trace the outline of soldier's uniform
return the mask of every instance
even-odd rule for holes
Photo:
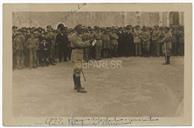
[[[30,37],[31,36],[30,31],[28,28],[25,33],[25,37],[24,50],[24,56],[25,54],[24,59],[24,63],[25,67],[29,67],[29,51],[27,41]]]
[[[137,56],[141,56],[142,55],[142,51],[141,40],[140,35],[141,37],[141,31],[136,29],[135,28],[133,35],[134,42],[133,40],[135,48],[135,55]]]
[[[38,66],[37,53],[37,52],[39,45],[39,38],[35,35],[38,33],[34,34],[36,33],[32,33],[31,36],[32,37],[29,37],[26,43],[27,43],[27,47],[29,51],[29,66],[30,68],[34,68]]]
[[[55,41],[56,37],[54,36],[56,36],[52,29],[53,28],[49,25],[48,27],[47,25],[46,39],[47,43],[48,41],[49,47],[49,63],[53,65],[55,65],[55,49],[56,45],[55,47]]]
[[[160,56],[160,38],[161,34],[159,30],[157,29],[155,29],[152,34],[152,39],[153,49],[151,50],[154,50],[154,55],[159,56]]]
[[[172,47],[172,35],[169,29],[170,28],[165,28],[164,36],[161,40],[161,41],[163,45],[163,53],[165,57],[165,63],[163,64],[170,64],[170,59]]]
[[[115,32],[111,32],[110,35],[111,49],[111,55],[113,56],[117,56],[118,44],[118,38],[119,38],[117,34]]]
[[[88,47],[84,48],[84,60],[89,61],[87,60],[91,59],[90,49],[91,48]],[[92,36],[88,31],[84,31],[81,35],[82,41],[86,41],[92,38],[90,37]]]
[[[102,34],[98,29],[97,31],[94,36],[94,37],[96,40],[95,53],[95,57],[97,60],[101,59],[102,45]]]
[[[105,31],[102,35],[102,49],[103,57],[105,58],[110,57],[109,52],[110,54],[110,49],[109,51],[110,45],[110,37],[108,33],[106,32]]]
[[[72,55],[71,59],[73,63],[73,74],[74,88],[77,89],[77,92],[81,92],[80,91],[82,87],[81,86],[80,76],[81,78],[82,67],[84,51],[83,49],[91,46],[90,40],[83,41],[82,39],[82,35],[80,33],[76,32],[74,33],[70,36],[67,37],[69,37],[69,41],[71,42],[72,51]],[[75,29],[81,29],[81,26],[76,26]]]
[[[128,42],[126,47],[128,47],[127,50],[128,48],[127,55],[128,56],[133,56],[134,54],[134,50],[135,52],[134,48],[134,44],[133,40],[134,42],[133,35],[132,28],[128,28],[127,33],[127,35],[128,39],[127,37]]]
[[[43,66],[48,66],[49,64],[49,50],[50,46],[48,45],[50,45],[47,41],[47,40],[43,38],[39,45],[40,55],[40,65]]]
[[[20,32],[16,32],[18,33],[14,35],[13,42],[14,51],[16,62],[16,68],[19,69],[23,68],[24,66],[24,52],[23,54],[24,47],[25,39],[24,35]]]
[[[178,38],[179,36],[178,40],[180,45],[179,54],[183,56],[184,54],[184,32],[183,28],[179,28],[180,30],[179,29],[179,34]]]
[[[144,30],[141,34],[142,45],[143,51],[143,55],[145,56],[149,56],[150,48],[150,32],[145,30],[145,32]]]
[[[13,51],[12,56],[13,56],[12,59],[13,63],[12,61],[13,65],[13,67],[11,68],[15,69],[16,67],[16,53],[15,46],[14,39],[17,33],[17,28],[18,27],[14,26],[12,28],[12,47]]]

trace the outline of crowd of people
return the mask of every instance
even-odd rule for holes
[[[162,40],[165,35],[165,29],[169,29],[171,35],[171,55],[176,56],[184,56],[184,27],[177,25],[173,25],[169,27],[153,26],[154,27],[140,26],[138,25],[134,26],[128,25],[124,27],[119,27],[115,26],[111,27],[101,27],[97,26],[91,27],[84,26],[81,31],[81,40],[96,40],[95,47],[84,48],[84,60],[88,61],[92,59],[99,60],[104,58],[119,57],[141,56],[145,57],[154,56],[163,56],[163,44]],[[19,28],[16,26],[12,26],[13,60],[13,69],[32,68],[36,68],[41,66],[45,66],[54,65],[58,62],[65,62],[71,60],[71,55],[72,49],[70,40],[71,36],[75,31],[73,28],[66,28],[63,24],[59,24],[56,30],[49,25],[45,29],[41,27],[23,27]]]

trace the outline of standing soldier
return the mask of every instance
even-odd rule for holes
[[[178,32],[178,27],[175,25],[171,27],[172,29],[171,34],[172,32],[172,54],[176,56],[178,55],[179,44],[178,39],[179,38],[178,35],[179,37]]]
[[[71,59],[73,63],[74,67],[73,65],[73,74],[74,88],[75,90],[76,88],[77,92],[87,92],[82,90],[84,89],[81,87],[81,83],[80,79],[81,75],[81,71],[83,73],[82,67],[83,57],[83,53],[84,53],[83,49],[87,47],[90,47],[95,44],[95,41],[88,40],[84,41],[83,42],[81,34],[82,26],[83,25],[77,25],[75,28],[75,30],[76,32],[70,36],[69,35],[69,40],[71,43],[72,51],[72,55]]]
[[[102,49],[103,57],[104,58],[110,57],[109,56],[109,50],[110,38],[109,34],[107,30],[104,30],[103,34],[102,35],[102,45],[103,51]]]
[[[112,56],[116,57],[117,55],[118,43],[118,39],[119,37],[118,36],[114,31],[113,29],[111,33],[110,31],[110,35],[111,49],[111,56]]]
[[[71,43],[69,40],[73,33],[74,33],[74,29],[70,28],[69,30],[68,28],[68,37],[67,35],[68,39],[68,46],[67,44],[68,51],[67,55],[69,60],[71,60],[71,56],[72,52]]]
[[[24,51],[25,58],[24,59],[24,63],[25,67],[29,67],[29,51],[27,41],[31,36],[31,33],[30,28],[27,28],[25,34],[25,38]]]
[[[34,32],[30,34],[30,36],[27,41],[27,45],[29,52],[29,67],[32,68],[36,68],[38,66],[37,53],[39,45],[39,36],[38,38],[39,35],[37,31],[34,31]]]
[[[133,29],[131,25],[127,25],[126,29],[127,28],[128,42],[127,48],[128,47],[129,47],[129,51],[128,55],[131,56],[135,55],[134,54],[134,48],[133,35]]]
[[[124,56],[123,47],[124,42],[123,44],[124,41],[124,36],[123,35],[124,33],[121,27],[119,27],[117,32],[118,38],[119,36],[118,43],[118,55],[119,57]]]
[[[170,64],[170,58],[172,46],[172,35],[170,31],[170,28],[166,27],[164,29],[164,36],[161,41],[163,45],[163,51],[165,58],[165,63],[163,64]]]
[[[141,41],[141,37],[140,39],[141,33],[140,26],[136,26],[134,30],[133,36],[135,48],[135,56],[141,56],[142,54],[142,50]]]
[[[48,66],[49,64],[50,56],[49,55],[49,51],[50,45],[47,41],[47,38],[44,36],[47,34],[43,34],[42,39],[40,42],[39,46],[40,52],[40,65],[43,66]]]
[[[22,30],[18,30],[18,31],[14,36],[13,42],[14,44],[14,48],[15,52],[13,53],[15,53],[16,63],[16,68],[19,69],[23,68],[24,66],[24,54],[23,56],[24,53],[23,52],[24,48],[25,38],[22,32],[20,31]]]
[[[15,44],[14,39],[17,33],[17,28],[18,27],[14,26],[12,28],[12,44],[13,54],[11,55],[13,55],[12,59],[13,63],[12,61],[13,65],[13,69],[17,68],[16,67],[16,55]]]
[[[152,45],[153,49],[151,49],[155,51],[153,52],[155,56],[160,56],[160,38],[161,34],[159,30],[159,26],[155,26],[152,34]]]
[[[143,50],[143,56],[149,56],[150,48],[150,33],[148,28],[146,27],[145,26],[142,30],[141,38],[142,42]]]
[[[47,26],[46,41],[48,42],[49,46],[49,63],[53,65],[55,65],[55,35],[53,31],[53,28],[49,25]]]
[[[102,35],[101,31],[99,27],[96,27],[96,33],[95,31],[94,37],[96,40],[95,53],[95,58],[98,60],[102,59],[101,58],[102,44]]]
[[[180,45],[179,51],[179,55],[183,56],[184,54],[184,28],[185,27],[181,26],[179,28],[179,36],[178,41]]]
[[[91,33],[90,33],[88,28],[84,27],[83,26],[81,31],[80,29],[81,33],[80,33],[82,37],[81,37],[83,41],[86,41],[90,39],[91,35]],[[89,61],[91,58],[90,52],[90,48],[89,47],[85,47],[87,48],[84,48],[84,60]]]

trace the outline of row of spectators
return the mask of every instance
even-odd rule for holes
[[[95,59],[97,60],[105,58],[118,57],[141,56],[147,57],[152,56],[162,56],[162,44],[161,40],[164,35],[164,27],[154,26],[155,27],[138,26],[134,26],[128,25],[125,27],[119,27],[115,26],[111,27],[100,27],[96,26],[92,27],[84,27],[82,31],[81,37],[83,41],[90,39],[96,39],[98,43],[96,43],[95,47],[83,49],[84,51],[84,59],[87,61],[91,59]],[[72,49],[68,38],[76,31],[72,28],[68,28],[62,25],[64,24],[59,24],[57,29],[53,29],[49,24],[46,29],[39,27],[23,27],[19,28],[16,26],[12,27],[13,32],[12,36],[13,50],[13,68],[21,69],[27,67],[31,68],[35,68],[39,66],[43,66],[54,65],[58,62],[67,61],[71,60],[71,53]],[[175,25],[169,27],[170,31],[172,35],[172,55],[177,56],[179,55],[182,56],[184,55],[184,27],[182,26]]]

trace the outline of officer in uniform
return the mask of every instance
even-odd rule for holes
[[[127,25],[126,30],[127,28],[127,33],[128,41],[127,45],[128,49],[127,54],[128,52],[127,56],[133,56],[134,54],[134,44],[133,40],[134,42],[133,35],[133,29],[131,25]]]
[[[85,41],[90,40],[91,36],[91,32],[90,34],[89,29],[83,26],[82,25],[81,33],[80,34],[83,41]],[[87,48],[84,48],[84,60],[89,61],[91,58],[90,52],[90,48],[89,47],[85,47]]]
[[[133,37],[134,41],[132,42],[134,42],[135,50],[135,56],[141,56],[142,54],[141,38],[141,31],[140,26],[135,26],[134,33],[133,32]]]
[[[49,54],[50,43],[47,42],[47,39],[45,35],[47,34],[43,34],[42,39],[39,45],[40,55],[40,65],[43,66],[48,66],[49,64],[50,57]]]
[[[102,35],[101,31],[99,27],[94,28],[96,29],[96,31],[94,35],[94,37],[96,40],[95,53],[95,59],[100,60],[101,58],[102,44]]]
[[[37,53],[39,45],[39,40],[40,42],[39,37],[39,33],[36,31],[34,31],[34,32],[30,34],[30,36],[27,41],[27,47],[29,51],[29,67],[32,68],[36,68],[38,66]]]
[[[154,50],[154,55],[159,56],[160,56],[160,38],[161,34],[160,36],[161,32],[159,30],[159,26],[155,26],[152,34],[152,41],[153,49],[151,50]]]
[[[23,68],[24,66],[24,55],[23,51],[24,49],[25,38],[22,32],[20,31],[22,30],[18,30],[15,34],[13,40],[13,42],[14,46],[13,46],[15,51],[14,54],[15,52],[16,64],[16,68],[19,69]]]
[[[16,52],[14,39],[17,33],[17,28],[18,27],[14,26],[12,28],[12,42],[13,56],[13,61],[12,59],[13,63],[13,69],[17,68],[16,67]]]
[[[102,49],[103,57],[104,58],[106,58],[110,57],[109,53],[110,53],[109,49],[110,45],[110,40],[109,31],[108,30],[104,30],[102,36],[102,45],[103,51]]]
[[[142,30],[141,37],[143,49],[143,56],[149,56],[150,48],[150,33],[148,28],[146,27],[145,26]]]
[[[124,38],[123,34],[124,34],[122,29],[123,28],[119,27],[117,32],[118,38],[119,36],[118,41],[118,56],[120,57],[124,55],[123,52],[123,46]]]
[[[181,26],[180,25],[179,30],[178,34],[179,32],[178,36],[179,35],[178,41],[180,45],[179,51],[179,55],[183,56],[184,54],[184,30],[183,26]]]
[[[163,51],[165,58],[165,63],[163,64],[167,65],[165,64],[170,64],[170,58],[172,46],[172,35],[170,31],[170,28],[166,27],[164,29],[164,36],[161,40],[161,42],[163,45]]]
[[[172,54],[176,56],[178,55],[179,44],[178,37],[179,39],[178,30],[178,26],[175,25],[171,27],[172,29],[171,34],[172,32]]]
[[[79,92],[85,92],[81,86],[81,80],[80,82],[81,72],[83,73],[82,68],[83,56],[84,52],[83,49],[89,47],[94,46],[94,45],[96,41],[97,40],[91,41],[93,40],[88,40],[84,41],[83,42],[81,33],[82,27],[82,25],[78,24],[80,25],[78,25],[74,28],[76,32],[74,33],[70,36],[67,37],[69,37],[69,41],[71,42],[72,51],[72,55],[71,59],[73,63],[73,73],[74,89],[78,90],[76,91]]]
[[[110,36],[111,48],[111,56],[117,57],[115,56],[117,56],[118,42],[118,38],[119,38],[117,34],[112,30],[112,32],[110,32]]]
[[[49,60],[50,64],[55,65],[55,35],[53,31],[53,28],[49,25],[45,28],[47,28],[46,37],[46,42],[48,42],[49,46]]]

